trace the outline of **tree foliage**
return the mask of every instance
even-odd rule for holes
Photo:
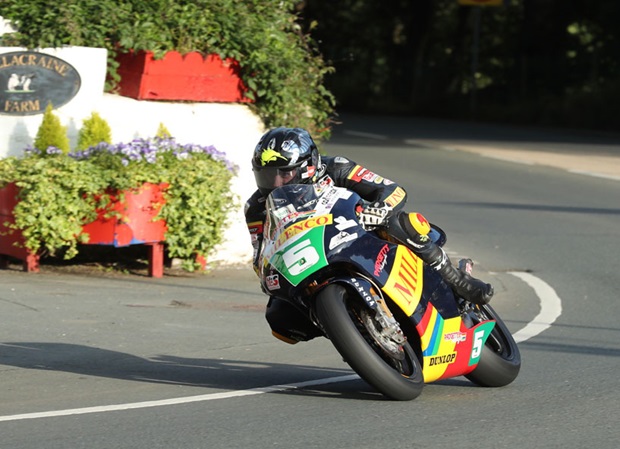
[[[242,78],[250,90],[247,95],[255,101],[253,108],[268,126],[301,126],[310,130],[318,139],[328,136],[334,98],[323,84],[323,77],[332,70],[324,62],[309,34],[302,32],[295,9],[298,2],[293,0],[129,0],[121,2],[110,0],[69,0],[61,2],[9,0],[2,0],[2,16],[11,21],[18,32],[0,36],[0,45],[18,45],[30,48],[55,47],[70,45],[101,47],[108,49],[110,55],[108,69],[112,84],[107,85],[109,90],[114,89],[113,82],[118,80],[115,52],[134,50],[153,51],[158,58],[168,51],[214,53],[225,59],[230,57],[237,60],[242,68]]]
[[[503,7],[480,7],[462,6],[455,0],[391,0],[384,2],[369,0],[342,0],[338,2],[307,0],[302,13],[307,26],[318,23],[312,32],[327,62],[335,68],[335,74],[327,78],[326,85],[338,99],[340,109],[419,113],[448,117],[475,117],[486,119],[613,129],[619,129],[620,89],[620,29],[617,25],[620,14],[620,3],[615,0],[510,0]],[[473,52],[477,13],[479,20],[479,40],[476,66]]]

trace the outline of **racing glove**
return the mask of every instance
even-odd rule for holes
[[[372,230],[385,224],[392,211],[392,207],[384,202],[376,202],[366,205],[360,212],[359,219],[361,223],[366,230]]]

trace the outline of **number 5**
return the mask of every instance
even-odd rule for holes
[[[282,256],[285,264],[291,275],[296,276],[319,261],[320,257],[315,248],[311,246],[310,238],[302,241],[288,250]]]
[[[476,358],[480,357],[482,351],[483,343],[483,338],[485,333],[484,329],[479,331],[475,332],[474,337],[473,348],[471,356],[472,359],[476,359]]]

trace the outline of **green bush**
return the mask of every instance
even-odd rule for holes
[[[165,238],[168,256],[183,259],[185,269],[192,270],[199,267],[196,256],[207,256],[221,240],[229,211],[236,205],[237,200],[230,190],[230,184],[235,168],[224,155],[211,146],[181,145],[171,138],[156,138],[150,139],[136,139],[131,142],[112,145],[101,143],[86,150],[67,154],[55,151],[28,150],[24,157],[11,157],[0,160],[0,188],[13,181],[19,189],[19,201],[14,210],[15,222],[9,228],[23,232],[26,248],[36,254],[60,254],[69,259],[77,255],[77,244],[86,242],[87,236],[82,233],[82,226],[96,219],[96,209],[109,203],[111,195],[141,186],[145,182],[170,184],[165,193],[165,202],[157,218],[166,220],[167,229]]]
[[[53,107],[50,102],[47,106],[43,116],[42,122],[38,129],[34,142],[34,147],[42,151],[48,150],[53,152],[58,150],[64,153],[68,153],[70,150],[69,140],[67,134],[67,128],[61,124],[60,120],[53,112]]]
[[[147,2],[142,0],[114,1],[71,0],[52,3],[45,0],[3,0],[2,16],[11,21],[19,32],[0,36],[0,45],[17,45],[35,48],[75,45],[107,48],[110,53],[108,68],[110,79],[118,80],[114,55],[118,52],[145,50],[153,51],[158,58],[167,51],[215,53],[224,59],[230,57],[241,63],[243,80],[251,90],[247,95],[255,101],[253,107],[268,127],[277,126],[298,126],[307,128],[318,140],[329,136],[334,97],[323,85],[323,78],[333,70],[326,65],[310,36],[302,32],[295,13],[296,0],[152,0]],[[110,83],[107,90],[114,89]]]
[[[109,125],[97,112],[93,112],[90,117],[84,120],[81,128],[78,134],[77,149],[80,150],[84,150],[92,146],[95,146],[102,142],[107,143],[111,143],[112,137],[111,129]]]

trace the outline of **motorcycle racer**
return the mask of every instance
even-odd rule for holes
[[[265,201],[270,192],[277,187],[287,184],[313,184],[319,189],[331,184],[354,191],[367,202],[359,212],[359,220],[367,230],[375,229],[381,234],[406,246],[426,263],[440,274],[444,280],[458,295],[471,302],[480,305],[487,304],[493,296],[493,287],[454,266],[442,248],[429,239],[430,226],[423,214],[404,212],[407,196],[406,191],[397,184],[344,157],[339,156],[333,157],[320,156],[318,149],[309,133],[305,129],[278,127],[270,130],[262,136],[254,150],[252,166],[258,188],[245,204],[245,216],[254,251],[253,265],[257,273],[265,219]],[[289,303],[272,295],[267,306],[266,317],[276,337],[289,343],[308,340],[319,335],[317,328],[300,313],[294,314]],[[300,319],[290,319],[298,314]]]

